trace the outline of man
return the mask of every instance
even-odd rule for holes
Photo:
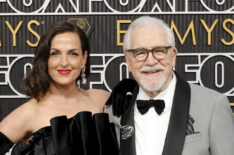
[[[140,17],[131,23],[124,37],[124,53],[129,70],[138,84],[131,80],[126,80],[122,81],[113,89],[112,94],[108,101],[106,109],[110,116],[110,120],[114,122],[116,127],[117,135],[119,139],[121,155],[210,155],[234,155],[234,121],[227,97],[215,91],[194,84],[190,84],[180,78],[178,74],[172,70],[174,66],[175,68],[177,51],[173,31],[162,20],[151,17]]]

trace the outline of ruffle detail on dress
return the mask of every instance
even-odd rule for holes
[[[104,113],[97,113],[92,116],[91,112],[80,112],[73,117],[69,119],[65,116],[56,117],[50,120],[50,126],[39,129],[37,132],[33,133],[33,137],[29,144],[24,147],[20,154],[29,155],[119,155],[119,150],[117,140],[115,132],[114,124],[109,123],[109,119],[108,114]]]

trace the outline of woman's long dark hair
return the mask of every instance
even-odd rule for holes
[[[90,49],[90,47],[88,39],[85,33],[77,26],[71,23],[67,22],[59,22],[49,27],[42,35],[38,45],[35,51],[33,63],[33,68],[28,72],[26,77],[23,81],[22,86],[24,91],[27,96],[35,98],[38,100],[44,96],[48,89],[50,85],[51,79],[48,73],[48,61],[50,53],[50,48],[52,39],[58,34],[64,33],[67,32],[72,32],[76,33],[79,37],[81,41],[82,54],[84,55],[85,51],[87,51],[89,55]],[[86,73],[84,73],[88,76],[89,75],[90,67],[89,56],[87,58],[86,67]],[[80,75],[77,79],[78,80],[80,79]]]

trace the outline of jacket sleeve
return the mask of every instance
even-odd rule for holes
[[[211,155],[222,155],[220,154],[227,155],[234,155],[234,147],[233,149],[234,143],[234,117],[232,113],[232,111],[229,105],[229,102],[226,96],[222,95],[220,95],[216,101],[216,102],[213,108],[211,120],[210,129],[210,151]]]

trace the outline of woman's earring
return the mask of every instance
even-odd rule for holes
[[[81,78],[82,84],[86,84],[87,80],[86,82],[86,74],[85,73],[86,67],[85,66],[83,67],[82,68]]]

